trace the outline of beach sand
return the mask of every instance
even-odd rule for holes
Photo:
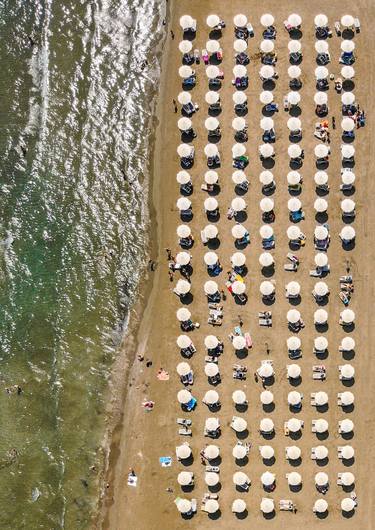
[[[374,80],[374,60],[371,54],[374,38],[368,22],[375,14],[375,6],[364,0],[354,3],[334,0],[328,4],[322,1],[278,2],[205,2],[180,0],[171,5],[170,28],[175,32],[175,40],[169,38],[164,51],[163,75],[158,111],[159,120],[154,159],[154,207],[157,212],[158,267],[153,277],[153,286],[138,334],[138,351],[152,360],[152,367],[136,361],[131,374],[122,422],[115,434],[101,527],[114,530],[179,530],[184,528],[225,529],[255,525],[259,528],[278,528],[285,523],[290,528],[353,528],[370,529],[374,527],[373,497],[374,424],[372,398],[375,371],[371,358],[373,340],[372,305],[374,294],[371,267],[374,256],[373,181],[374,161],[374,113],[371,99]],[[198,84],[191,94],[201,108],[194,116],[196,158],[191,174],[195,185],[192,200],[194,217],[190,224],[194,236],[192,290],[194,298],[189,308],[201,327],[190,335],[198,351],[190,361],[196,375],[192,394],[198,398],[198,406],[192,414],[182,413],[175,396],[181,387],[175,368],[181,358],[175,342],[180,332],[175,313],[181,305],[171,290],[175,283],[169,283],[165,246],[178,253],[176,228],[180,221],[175,204],[179,195],[176,174],[180,167],[176,152],[180,137],[172,102],[182,90],[178,70],[182,58],[177,46],[183,36],[178,23],[180,15],[188,13],[197,19],[198,31],[193,47],[203,49],[208,38],[206,16],[215,11],[228,23],[220,42],[225,53],[222,65],[225,77],[220,93],[223,111],[219,117],[222,130],[219,204],[222,216],[219,221],[220,245],[217,251],[224,269],[216,281],[223,288],[234,247],[230,230],[234,222],[226,219],[226,211],[235,195],[232,181],[231,148],[234,142],[231,122],[234,116],[232,97],[233,39],[233,15],[243,12],[254,26],[255,37],[249,40],[249,53],[254,57],[262,40],[259,19],[264,12],[274,13],[278,33],[276,43],[278,80],[273,94],[281,110],[273,116],[277,136],[274,172],[277,188],[274,194],[276,221],[273,225],[276,237],[275,260],[276,302],[272,305],[273,327],[265,330],[257,325],[257,312],[266,309],[258,291],[263,278],[258,260],[261,249],[259,229],[262,224],[259,203],[262,196],[259,174],[262,168],[256,151],[261,142],[259,59],[252,60],[249,66],[248,111],[249,139],[246,145],[251,161],[246,171],[251,187],[246,195],[248,219],[244,222],[251,234],[251,244],[245,251],[248,269],[246,280],[248,299],[246,306],[237,306],[229,295],[224,303],[224,322],[222,328],[211,328],[207,323],[207,305],[202,286],[208,278],[202,257],[207,250],[200,241],[199,232],[207,223],[202,201],[208,196],[200,188],[207,167],[203,151],[208,139],[203,125],[208,112],[204,97],[208,85],[203,63],[197,67]],[[313,324],[313,314],[317,307],[311,295],[315,280],[308,275],[314,264],[313,230],[316,224],[313,204],[316,197],[313,177],[315,170],[313,129],[316,121],[313,98],[315,87],[314,16],[320,12],[327,14],[331,26],[347,12],[361,19],[362,31],[356,37],[356,99],[367,112],[367,127],[358,131],[355,139],[357,187],[353,198],[357,205],[355,250],[343,251],[338,235],[343,225],[340,210],[340,186],[341,104],[331,82],[329,93],[329,118],[336,116],[337,129],[331,132],[331,157],[328,171],[330,191],[327,197],[331,243],[328,253],[331,272],[326,278],[331,294],[328,305],[329,329],[325,334],[329,342],[329,356],[323,361],[327,368],[326,382],[312,381],[311,366],[319,363],[312,351],[314,338],[319,335]],[[303,18],[302,107],[304,162],[301,172],[304,182],[300,198],[307,218],[299,225],[307,237],[307,245],[298,252],[301,264],[296,275],[283,270],[289,248],[286,233],[289,223],[287,206],[288,194],[286,175],[289,170],[287,120],[289,116],[282,108],[283,97],[288,91],[288,35],[281,24],[291,12],[298,12]],[[347,415],[337,406],[337,393],[346,389],[338,379],[338,365],[346,363],[337,349],[345,333],[337,322],[343,306],[338,297],[340,275],[344,274],[349,259],[356,289],[349,307],[356,311],[356,326],[352,335],[356,341],[355,357],[350,362],[355,366],[356,376],[351,390],[355,395],[355,410]],[[296,389],[304,394],[303,410],[297,414],[288,411],[287,393],[294,388],[287,381],[285,367],[289,362],[285,341],[290,334],[286,324],[286,313],[291,306],[284,295],[285,284],[293,279],[302,283],[302,300],[298,307],[306,324],[301,333],[303,356],[298,362],[302,369],[302,382]],[[221,507],[220,517],[211,519],[200,510],[200,500],[207,489],[198,453],[210,439],[203,437],[204,420],[213,415],[220,417],[223,432],[217,443],[221,450],[219,503]],[[244,494],[235,491],[231,476],[239,469],[231,455],[237,438],[228,425],[235,412],[231,397],[234,389],[243,389],[249,401],[248,411],[241,414],[248,422],[252,447],[247,465],[242,468],[252,480],[250,491]],[[359,504],[352,519],[341,515],[340,500],[348,495],[336,484],[337,474],[346,468],[337,458],[337,446],[346,444],[337,431],[337,422],[347,416],[355,422],[355,432],[350,442],[356,450],[355,463],[349,468],[356,476],[355,488]],[[225,341],[225,351],[219,362],[223,382],[217,388],[223,406],[217,414],[211,414],[201,400],[209,387],[204,371],[204,337],[212,332]],[[193,419],[193,435],[189,442],[193,450],[194,463],[186,469],[194,472],[196,486],[191,493],[183,493],[177,483],[177,474],[185,467],[175,459],[175,447],[185,439],[178,437],[176,419],[179,415]],[[232,380],[232,366],[237,360],[227,336],[238,322],[238,313],[244,321],[243,330],[251,333],[253,346],[243,364],[248,365],[249,377],[243,382]],[[267,343],[275,370],[275,382],[270,388],[275,396],[275,411],[264,413],[259,398],[261,383],[255,383],[252,375],[266,355]],[[283,422],[294,416],[304,419],[305,426],[302,436],[296,443],[302,450],[302,463],[294,468],[284,459],[285,446],[295,443],[283,433]],[[331,487],[325,497],[330,505],[327,519],[318,520],[312,512],[313,502],[320,497],[314,486],[314,474],[319,471],[328,472]],[[297,514],[277,512],[273,520],[265,520],[259,509],[261,498],[268,496],[275,500],[292,499],[298,507]],[[183,520],[172,501],[178,496],[198,499],[198,512],[192,519]],[[320,414],[310,404],[310,392],[327,391],[330,400],[328,411]],[[270,416],[276,425],[276,436],[268,443],[258,433],[260,418]],[[330,426],[328,438],[321,443],[311,431],[311,419],[326,418]],[[329,41],[331,56],[330,73],[339,74],[340,39],[334,35]],[[322,444],[329,448],[329,463],[322,467],[310,459],[311,447]],[[268,469],[277,475],[277,489],[269,495],[262,490],[260,475]],[[260,458],[258,446],[266,443],[275,448],[276,462],[268,468]],[[302,474],[303,486],[299,493],[290,492],[285,477],[292,469]],[[243,498],[247,503],[248,517],[241,521],[230,511],[234,498]],[[138,476],[137,488],[127,487],[127,473],[131,466]],[[145,398],[156,401],[154,410],[147,414],[140,405]],[[159,456],[173,456],[172,468],[160,468]],[[161,366],[170,373],[170,381],[159,381],[155,375]]]

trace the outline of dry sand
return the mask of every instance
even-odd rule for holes
[[[110,475],[103,528],[115,530],[159,530],[244,528],[254,524],[259,528],[278,528],[285,523],[290,528],[374,528],[373,487],[374,425],[372,401],[374,370],[371,357],[373,338],[372,314],[373,286],[371,267],[374,258],[373,181],[374,114],[372,104],[374,61],[370,53],[375,41],[368,22],[375,14],[375,5],[369,1],[295,2],[207,2],[179,0],[172,7],[171,27],[176,35],[174,42],[169,37],[164,60],[155,159],[154,204],[157,211],[159,258],[161,265],[155,273],[153,287],[139,334],[139,350],[154,361],[152,368],[136,362],[124,414],[122,432],[118,434],[116,453]],[[182,59],[177,46],[182,34],[178,22],[180,15],[188,13],[198,20],[198,31],[193,47],[203,49],[208,38],[206,16],[215,11],[228,22],[221,41],[224,52],[223,68],[225,79],[220,93],[223,111],[219,118],[222,128],[219,202],[221,210],[219,255],[224,270],[217,281],[223,287],[234,246],[230,230],[234,221],[228,221],[225,214],[234,195],[231,160],[233,105],[232,101],[233,35],[232,18],[242,11],[254,25],[255,37],[249,40],[249,54],[257,53],[261,38],[260,15],[267,11],[274,14],[278,31],[276,43],[278,79],[273,93],[281,111],[274,115],[277,137],[274,173],[277,185],[274,195],[276,218],[274,225],[276,240],[275,259],[276,301],[272,307],[274,326],[264,330],[257,325],[257,312],[265,308],[258,291],[262,276],[258,259],[261,249],[259,229],[262,224],[258,203],[262,196],[259,174],[262,169],[256,152],[262,138],[259,123],[261,117],[259,59],[249,64],[248,112],[249,138],[247,145],[250,163],[246,173],[252,185],[245,197],[248,205],[248,218],[245,224],[251,233],[251,244],[245,251],[249,271],[246,280],[249,298],[246,306],[238,307],[230,296],[224,303],[224,326],[213,329],[207,325],[207,307],[202,284],[208,279],[202,257],[207,250],[200,241],[199,232],[207,223],[202,204],[207,195],[200,188],[206,168],[203,148],[207,141],[204,123],[208,111],[203,98],[208,86],[204,64],[197,67],[198,85],[191,93],[201,109],[194,117],[196,159],[191,173],[195,186],[192,198],[194,217],[190,225],[197,241],[192,250],[194,271],[192,279],[193,302],[190,306],[194,320],[203,324],[191,336],[198,350],[190,362],[196,375],[192,393],[198,398],[198,408],[188,416],[193,419],[193,435],[190,441],[195,460],[187,469],[194,471],[196,486],[191,493],[184,494],[175,479],[184,466],[175,460],[175,447],[182,441],[177,434],[176,416],[184,416],[176,400],[176,393],[182,387],[174,368],[181,359],[175,341],[180,332],[175,313],[180,304],[168,279],[165,246],[179,252],[175,228],[180,223],[175,204],[180,192],[174,176],[180,168],[176,152],[180,139],[172,102],[182,88],[177,72]],[[310,369],[317,361],[312,352],[314,336],[313,313],[317,307],[311,295],[315,279],[308,274],[314,263],[313,231],[316,224],[313,203],[316,197],[313,177],[315,170],[313,129],[316,121],[313,99],[315,84],[314,16],[320,12],[326,13],[331,25],[347,12],[360,18],[363,30],[355,38],[357,59],[355,93],[358,101],[367,112],[367,127],[358,131],[355,142],[357,186],[354,198],[357,205],[355,249],[348,253],[342,249],[338,235],[342,225],[340,210],[340,127],[332,132],[328,203],[331,244],[328,251],[331,273],[326,279],[332,293],[327,308],[329,314],[329,355],[325,362],[328,376],[326,382],[313,382]],[[286,179],[289,163],[286,151],[289,144],[286,122],[289,116],[282,108],[283,97],[288,91],[288,36],[281,23],[293,10],[303,17],[302,105],[303,146],[306,157],[301,171],[304,181],[301,199],[307,217],[299,225],[307,237],[307,245],[298,252],[302,263],[296,274],[285,272],[283,266],[288,248],[286,229],[289,225],[287,206],[288,194]],[[349,306],[356,311],[356,327],[353,333],[357,345],[353,364],[357,372],[352,389],[356,398],[354,411],[347,415],[356,423],[352,443],[356,452],[355,463],[349,468],[355,475],[359,505],[352,520],[341,515],[340,500],[347,495],[336,484],[337,473],[346,469],[337,457],[337,446],[344,444],[337,431],[337,422],[346,416],[336,404],[336,394],[344,389],[338,377],[338,365],[344,362],[337,348],[344,334],[337,321],[343,306],[338,297],[338,277],[346,272],[346,259],[350,260],[356,291]],[[221,449],[220,518],[210,519],[200,510],[191,520],[182,520],[173,502],[176,496],[201,499],[207,488],[204,483],[204,468],[200,463],[199,452],[209,440],[202,435],[205,418],[212,415],[200,401],[209,387],[204,372],[204,336],[213,332],[225,341],[225,351],[220,361],[222,383],[218,388],[222,404],[219,416],[223,429],[218,444]],[[301,333],[303,356],[298,362],[302,368],[302,382],[297,389],[305,396],[302,412],[296,414],[289,412],[286,395],[292,388],[285,376],[285,366],[289,362],[285,342],[289,334],[285,317],[290,305],[284,295],[284,286],[291,278],[301,282],[303,299],[298,307],[307,326]],[[276,462],[268,469],[276,474],[277,486],[270,498],[291,499],[299,506],[297,514],[277,512],[273,520],[265,520],[258,507],[264,494],[259,478],[266,469],[257,447],[265,442],[258,432],[259,420],[269,415],[276,424],[276,435],[270,443],[276,451]],[[247,465],[242,469],[253,479],[249,493],[236,493],[231,476],[238,468],[231,454],[237,438],[228,425],[235,411],[230,397],[235,389],[244,389],[250,403],[243,416],[248,422],[252,447]],[[303,436],[296,442],[302,449],[302,463],[295,469],[303,476],[303,489],[298,493],[290,492],[284,475],[294,469],[284,458],[285,446],[295,443],[283,435],[283,422],[294,415],[306,421]],[[254,345],[245,361],[250,373],[249,380],[242,382],[232,380],[232,364],[237,361],[227,336],[236,324],[239,312],[244,320],[244,331],[250,331]],[[265,355],[267,341],[277,376],[271,389],[275,395],[275,410],[268,415],[263,411],[259,399],[261,388],[251,375]],[[325,417],[330,423],[329,437],[322,443],[329,448],[329,463],[322,468],[310,459],[310,449],[320,443],[311,431],[311,419]],[[312,513],[312,504],[319,496],[314,485],[314,474],[320,470],[328,472],[331,486],[326,496],[330,510],[326,520],[318,520]],[[328,411],[320,415],[310,404],[310,392],[325,390],[330,398]],[[329,117],[335,116],[338,127],[341,120],[340,98],[331,86],[329,92]],[[238,497],[246,499],[249,517],[241,521],[231,513],[231,502]],[[337,76],[340,40],[334,35],[329,41],[332,61],[328,70]],[[132,489],[125,484],[130,465],[138,474],[138,486]],[[145,397],[156,401],[154,412],[145,413],[140,406]],[[171,380],[163,382],[155,377],[160,366],[169,371]],[[159,456],[173,456],[172,468],[160,468]],[[165,492],[171,486],[174,493]]]

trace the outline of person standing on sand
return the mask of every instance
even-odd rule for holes
[[[172,100],[174,108],[174,112],[177,113],[178,111],[178,109],[177,104],[175,99]]]
[[[170,32],[171,38],[173,41],[175,36],[173,31],[171,29]]]
[[[167,248],[165,248],[165,250],[167,254],[167,258],[169,261],[173,259],[173,258],[172,254],[171,249]]]

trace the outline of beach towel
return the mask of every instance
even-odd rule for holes
[[[159,462],[162,468],[163,467],[170,467],[172,464],[172,458],[170,457],[159,457]]]
[[[169,380],[169,373],[167,371],[163,370],[162,369],[159,373],[158,371],[157,378],[160,380],[164,381]]]
[[[136,487],[137,485],[137,483],[138,477],[134,475],[130,474],[129,473],[127,483],[129,486]]]

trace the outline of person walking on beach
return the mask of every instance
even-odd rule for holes
[[[177,104],[175,99],[171,100],[173,101],[174,111],[176,114],[178,111],[178,109]]]
[[[171,38],[173,41],[175,36],[173,31],[171,29],[170,32]]]
[[[172,254],[171,249],[167,248],[165,248],[166,254],[167,252],[167,257],[168,261],[174,260],[173,259],[173,258]]]

